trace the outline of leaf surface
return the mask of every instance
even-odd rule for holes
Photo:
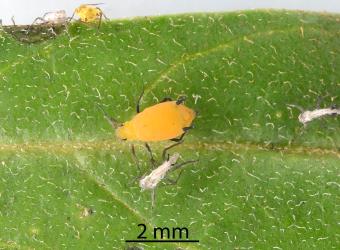
[[[121,249],[127,245],[124,240],[135,239],[141,232],[140,222],[148,226],[146,235],[151,240],[153,227],[188,227],[190,239],[198,239],[199,243],[140,244],[146,249],[225,249],[246,248],[265,249],[269,248],[294,249],[331,249],[340,244],[338,221],[339,211],[340,122],[337,116],[312,121],[305,129],[298,121],[299,110],[288,106],[292,104],[311,110],[315,109],[318,98],[323,97],[321,107],[328,107],[339,102],[340,57],[339,16],[313,13],[278,11],[248,11],[231,13],[182,15],[105,22],[99,30],[76,23],[55,38],[37,43],[21,43],[3,30],[0,34],[0,248],[32,248]],[[131,118],[135,113],[135,106],[144,84],[145,90],[141,108],[151,106],[166,97],[188,96],[186,104],[199,112],[194,128],[185,138],[185,142],[170,152],[180,152],[182,160],[199,159],[197,164],[186,166],[177,185],[160,187],[156,192],[156,207],[151,209],[150,192],[141,192],[137,184],[130,182],[139,174],[128,143],[119,141],[98,107],[102,107],[109,115],[122,122]],[[149,173],[151,168],[148,155],[142,143],[135,143],[138,158],[144,173]],[[158,160],[167,142],[150,144]],[[170,176],[176,178],[178,171]]]

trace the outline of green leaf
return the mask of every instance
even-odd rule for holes
[[[318,98],[323,97],[322,107],[328,107],[339,102],[340,26],[338,15],[283,11],[247,11],[243,12],[211,14],[190,14],[105,22],[100,28],[74,23],[56,37],[44,36],[37,38],[38,32],[13,36],[17,30],[4,29],[0,35],[0,248],[59,249],[121,249],[129,245],[124,240],[135,239],[142,231],[141,222],[147,226],[146,236],[151,240],[153,227],[188,227],[190,238],[200,243],[142,243],[143,249],[238,249],[242,248],[267,249],[334,249],[340,244],[339,209],[340,124],[338,117],[328,117],[311,121],[305,129],[298,121],[300,111],[287,105],[298,105],[307,110],[315,109]],[[130,143],[119,141],[98,106],[120,121],[126,121],[135,114],[135,106],[144,84],[146,90],[142,102],[142,108],[153,105],[165,97],[188,96],[186,105],[200,112],[194,127],[186,137],[184,143],[170,152],[180,152],[183,161],[199,158],[199,162],[185,167],[177,185],[159,187],[156,191],[156,205],[152,210],[150,192],[142,192],[136,183],[130,183],[138,174],[136,164],[130,150]],[[149,157],[142,143],[134,143],[143,174],[152,171]],[[170,142],[150,144],[158,161],[162,151]],[[174,179],[178,171],[171,174]]]

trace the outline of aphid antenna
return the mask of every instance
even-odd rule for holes
[[[84,5],[87,5],[96,6],[106,4],[104,3],[91,3],[87,4]]]
[[[103,113],[105,118],[111,125],[114,129],[116,129],[122,124],[120,123],[115,119],[111,117],[106,113],[102,107],[97,104],[96,105]]]

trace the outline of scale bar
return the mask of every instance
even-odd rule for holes
[[[158,243],[177,243],[175,242],[180,243],[196,243],[200,241],[198,240],[127,240],[124,242],[136,242],[134,243],[143,242],[148,242],[153,243],[151,242]]]

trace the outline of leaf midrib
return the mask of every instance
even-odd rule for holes
[[[130,150],[129,143],[125,143],[113,138],[110,139],[83,140],[75,141],[77,140],[56,141],[48,141],[34,142],[18,143],[0,144],[0,153],[13,153],[17,152],[28,153],[42,152],[56,154],[54,153],[68,154],[72,154],[77,151],[82,150],[106,150],[104,151],[113,150]],[[280,145],[260,143],[244,142],[216,141],[201,140],[199,141],[187,141],[179,146],[179,148],[184,148],[188,150],[222,150],[245,151],[251,150],[255,152],[271,152],[280,154],[282,153],[304,155],[316,155],[314,156],[327,155],[340,158],[340,151],[336,148],[310,147],[303,145]],[[160,148],[167,143],[162,142]],[[142,144],[139,142],[132,142],[135,144]]]

